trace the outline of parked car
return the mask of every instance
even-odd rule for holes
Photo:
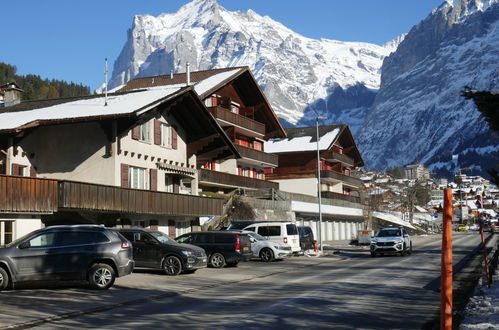
[[[292,251],[289,245],[278,242],[271,241],[266,239],[262,236],[256,233],[249,231],[243,231],[243,233],[246,233],[250,236],[251,248],[254,257],[260,258],[264,262],[269,262],[275,260],[280,260],[292,256]]]
[[[464,224],[460,224],[456,227],[456,231],[468,231],[468,226]]]
[[[314,248],[314,245],[315,241],[313,232],[310,226],[299,226],[297,227],[299,234],[299,236],[300,246],[302,250],[310,250]]]
[[[379,254],[391,254],[398,253],[402,256],[412,253],[412,242],[410,237],[405,228],[401,227],[387,227],[385,228],[381,228],[371,240],[370,248],[371,256],[374,257]]]
[[[269,240],[290,245],[294,254],[301,251],[299,236],[297,227],[294,223],[290,222],[259,222],[250,225],[243,228],[245,230],[256,232],[265,238]]]
[[[494,233],[497,227],[496,228],[496,223],[492,223],[487,221],[483,223],[482,228],[484,232],[490,232]]]
[[[188,244],[182,244],[177,242],[162,232],[141,228],[118,229],[120,234],[127,238],[133,244],[133,254],[136,267],[163,269],[166,275],[174,276],[183,273],[193,273],[198,269],[207,267],[207,256],[204,250],[200,247]]]
[[[128,240],[118,233],[102,226],[94,225],[62,225],[49,227],[32,232],[0,248],[0,290],[5,289],[9,283],[14,287],[18,282],[49,280],[87,280],[92,288],[102,290],[110,288],[114,283],[116,277],[127,275],[131,273],[134,266],[132,246]]]
[[[180,243],[186,243],[198,246],[204,249],[208,257],[208,266],[216,268],[221,268],[227,265],[230,266],[235,266],[241,261],[248,261],[252,255],[250,238],[247,234],[231,231],[208,231],[204,232],[193,232],[182,235],[174,239]]]

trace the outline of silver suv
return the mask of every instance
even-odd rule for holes
[[[398,253],[402,256],[412,253],[412,243],[411,239],[404,227],[386,227],[388,228],[383,228],[378,231],[375,236],[372,237],[370,247],[370,251],[372,258],[379,254],[394,254]]]

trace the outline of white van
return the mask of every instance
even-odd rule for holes
[[[299,233],[297,228],[295,224],[291,222],[259,222],[247,226],[243,229],[246,230],[255,232],[269,240],[281,243],[288,244],[291,248],[293,253],[300,252],[301,250],[299,238]]]

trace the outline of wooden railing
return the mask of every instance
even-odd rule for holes
[[[258,133],[265,136],[265,125],[259,122],[247,117],[232,112],[224,108],[216,106],[218,107],[209,107],[208,109],[213,115],[216,118],[230,123],[250,130]]]
[[[122,188],[118,187],[84,183],[61,181],[59,184],[59,207],[67,209],[77,209],[101,211],[109,211],[139,214],[177,215],[184,216],[198,216],[221,215],[223,207],[223,199],[203,197],[199,196]]]
[[[354,203],[361,203],[361,198],[356,196],[348,195],[343,194],[334,192],[326,191],[322,191],[321,193],[321,197],[326,198],[339,200],[348,201]]]
[[[358,188],[362,187],[362,182],[363,181],[358,178],[346,175],[343,174],[332,170],[321,170],[321,178],[328,179],[333,179],[337,181],[342,182],[343,184],[352,186]]]
[[[354,159],[344,154],[340,154],[336,152],[332,151],[328,151],[328,152],[323,153],[322,152],[321,157],[329,161],[335,162],[339,162],[349,166],[352,167],[354,166]]]
[[[4,176],[0,176],[0,212],[12,212],[49,213],[57,211],[57,180],[41,179],[26,177]]]
[[[199,169],[199,180],[201,183],[204,182],[219,184],[224,186],[237,188],[238,187],[242,188],[255,189],[279,189],[279,184],[275,182],[268,181],[246,177],[231,174],[227,173],[214,171],[205,169]]]
[[[238,151],[243,158],[246,158],[258,161],[269,165],[269,167],[272,166],[277,166],[278,164],[278,156],[274,154],[266,153],[265,152],[253,149],[239,145],[236,144],[235,146]]]

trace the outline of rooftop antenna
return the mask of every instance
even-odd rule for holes
[[[190,64],[188,61],[186,64],[186,73],[187,80],[186,82],[188,87],[190,84]]]
[[[105,71],[104,69],[105,77],[105,106],[109,105],[108,104],[107,102],[108,86],[108,67],[107,58],[105,58]]]

